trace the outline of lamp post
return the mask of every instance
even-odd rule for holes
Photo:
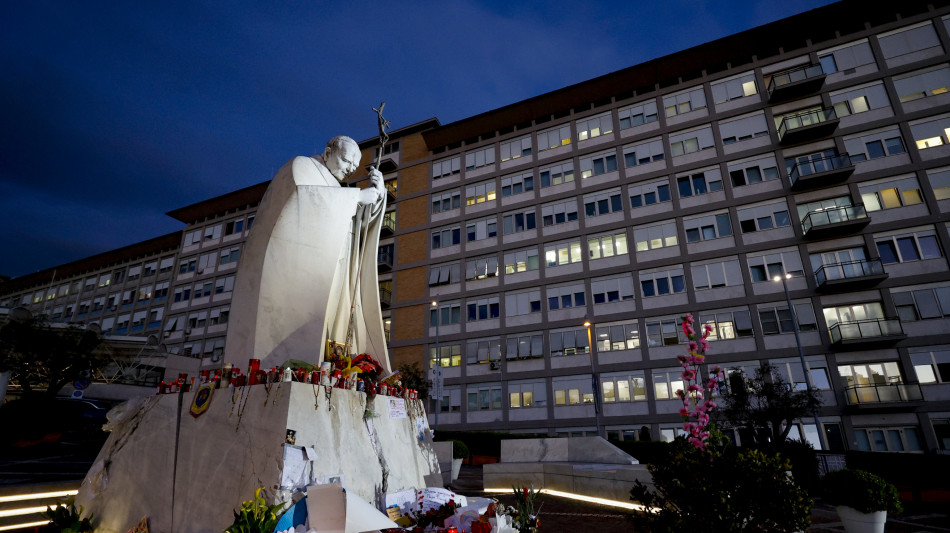
[[[806,385],[810,391],[814,390],[812,379],[804,357],[802,345],[800,338],[798,321],[790,296],[786,280],[792,278],[791,274],[785,274],[785,276],[776,275],[772,280],[776,282],[781,281],[789,310],[793,324],[793,330],[797,348],[803,373],[806,381]],[[817,433],[818,433],[819,445],[822,450],[826,449],[825,441],[821,424],[817,413],[813,415]]]
[[[434,429],[438,428],[439,414],[441,407],[443,378],[442,380],[441,361],[439,346],[439,326],[441,318],[439,315],[438,302],[434,299],[431,303],[431,307],[434,313],[436,333],[435,342],[435,359],[436,363],[433,369],[433,383],[436,395],[436,400],[434,425]]]
[[[602,406],[601,402],[599,377],[594,368],[594,355],[595,345],[592,338],[592,324],[589,320],[585,318],[584,326],[587,330],[588,343],[590,351],[589,358],[591,370],[595,412],[595,421],[598,436],[605,438],[604,429],[601,423],[601,410]]]

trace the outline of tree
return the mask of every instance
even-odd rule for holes
[[[749,429],[758,436],[760,430],[767,429],[771,442],[779,444],[785,442],[795,420],[815,415],[821,405],[821,399],[815,389],[796,390],[782,379],[771,364],[766,364],[756,369],[755,376],[750,379],[744,379],[740,376],[730,377],[729,391],[723,395],[724,405],[719,414],[735,427]]]
[[[412,363],[404,363],[398,367],[399,374],[403,387],[411,388],[417,390],[419,399],[423,400],[427,398],[429,393],[430,383],[418,363],[414,362]]]
[[[62,387],[72,381],[88,376],[91,371],[101,368],[109,362],[109,358],[99,348],[103,340],[97,332],[73,326],[60,327],[51,325],[42,317],[23,320],[11,320],[0,326],[0,371],[11,371],[11,381],[16,381],[21,387],[24,395],[34,394],[37,387],[44,387],[46,396],[55,396]]]

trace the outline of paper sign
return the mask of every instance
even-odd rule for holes
[[[390,419],[399,419],[407,417],[407,412],[405,400],[400,398],[394,398],[390,397],[389,400],[389,409]]]
[[[386,494],[386,506],[389,507],[396,505],[405,510],[413,509],[412,507],[416,500],[416,490],[412,489]]]
[[[403,515],[399,506],[392,506],[386,508],[386,513],[390,520],[396,521]]]
[[[442,488],[432,487],[418,490],[416,500],[417,506],[421,505],[421,510],[424,512],[429,510],[436,509],[451,500],[455,502],[457,507],[463,507],[467,505],[467,499],[463,496]]]
[[[281,487],[287,489],[301,490],[311,484],[311,464],[303,448],[291,445],[284,445],[283,464],[283,468],[281,474]]]
[[[477,506],[470,506],[460,507],[456,509],[456,513],[455,515],[459,523],[459,530],[464,533],[471,533],[471,523],[479,520],[479,511]]]

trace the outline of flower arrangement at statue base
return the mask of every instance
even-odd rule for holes
[[[689,339],[689,354],[679,357],[685,389],[677,391],[677,395],[683,402],[684,436],[677,437],[666,450],[666,455],[648,466],[653,482],[653,489],[637,481],[631,492],[631,499],[645,506],[631,516],[636,526],[652,531],[783,532],[804,531],[809,525],[812,500],[790,475],[791,463],[779,455],[727,446],[724,438],[710,422],[709,413],[718,406],[711,398],[722,378],[721,370],[713,365],[705,384],[701,380],[701,365],[705,363],[711,326],[705,324],[700,335],[693,328],[693,317],[687,314],[683,319],[683,331]]]
[[[501,525],[507,521],[512,529],[520,533],[537,533],[540,529],[540,522],[539,515],[541,506],[534,508],[541,492],[530,486],[524,486],[520,487],[512,486],[516,505],[507,507],[499,504],[494,511],[497,517],[499,531],[504,531]]]

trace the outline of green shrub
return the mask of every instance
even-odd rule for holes
[[[265,487],[259,487],[255,492],[255,499],[243,502],[240,511],[234,511],[234,523],[225,529],[225,533],[273,533],[285,504],[281,503],[273,505],[268,505],[265,499],[261,494]]]
[[[43,533],[82,533],[91,532],[95,529],[91,522],[94,519],[92,515],[82,519],[83,508],[76,509],[73,498],[69,498],[63,505],[55,507],[50,506],[42,513],[44,517],[50,520],[50,523],[38,529]]]
[[[822,482],[822,495],[825,502],[835,506],[846,506],[851,507],[862,513],[871,513],[879,511],[901,512],[902,508],[896,488],[881,477],[866,471],[846,468],[841,470],[833,471],[826,474]]]
[[[453,440],[453,459],[466,459],[470,456],[469,449],[465,443],[459,440]]]

